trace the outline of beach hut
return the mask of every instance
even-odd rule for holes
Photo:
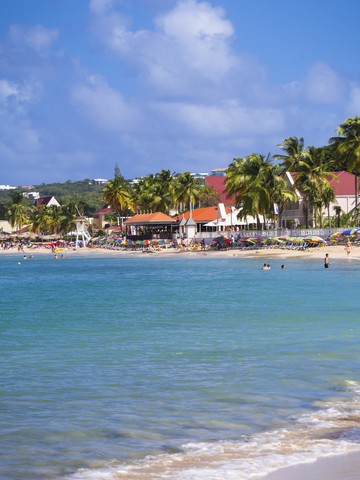
[[[195,237],[197,229],[197,224],[191,215],[190,217],[187,221],[185,226],[186,236],[188,239],[192,239]]]

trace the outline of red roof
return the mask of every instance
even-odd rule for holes
[[[49,202],[50,202],[52,198],[55,198],[52,196],[45,196],[47,197],[43,197],[36,199],[35,204],[36,207],[43,205],[47,206]]]
[[[334,178],[328,179],[330,184],[334,190],[335,196],[354,196],[355,192],[355,175],[352,174],[346,171],[340,171],[338,172],[330,172],[336,177]],[[294,181],[295,181],[297,173],[295,172],[290,172],[290,174]],[[358,188],[360,193],[360,180]]]
[[[141,224],[152,223],[156,224],[163,223],[174,223],[174,219],[171,217],[161,212],[153,212],[155,213],[143,214],[137,214],[127,220],[126,220],[125,224]]]
[[[220,203],[223,203],[229,205],[234,205],[235,203],[235,197],[233,196],[228,196],[226,192],[225,191],[225,182],[226,176],[222,176],[210,175],[205,178],[205,182],[208,186],[213,188],[220,196]]]
[[[337,178],[328,180],[333,188],[336,196],[353,196],[355,193],[355,175],[352,174],[346,171],[339,172],[333,172]],[[357,189],[359,190],[360,184]]]
[[[104,215],[108,214],[113,213],[113,209],[112,211],[111,207],[107,206],[95,212],[95,214],[100,215]]]
[[[215,220],[217,217],[218,206],[212,206],[212,207],[208,207],[200,208],[192,210],[191,215],[195,222],[200,223],[204,223]],[[190,217],[190,211],[188,211],[184,213],[177,216],[180,222],[184,217],[187,221]],[[229,208],[224,208],[226,209],[226,213],[227,213],[231,212]]]

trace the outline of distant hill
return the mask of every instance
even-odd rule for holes
[[[87,179],[73,182],[69,180],[64,183],[58,183],[34,185],[33,191],[39,192],[41,197],[48,196],[55,196],[58,201],[62,205],[72,202],[81,203],[83,206],[83,213],[87,216],[91,216],[96,211],[100,209],[103,205],[102,195],[104,186],[102,185],[94,185],[91,179]],[[4,205],[10,201],[10,197],[11,191],[5,190],[0,192],[0,218],[3,218],[4,214]],[[34,203],[32,200],[29,200],[30,205]]]

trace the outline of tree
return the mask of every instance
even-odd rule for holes
[[[284,173],[289,172],[295,172],[295,188],[302,193],[304,201],[305,218],[306,226],[309,226],[309,214],[314,210],[314,215],[319,217],[320,224],[322,224],[322,210],[324,206],[329,206],[330,202],[336,198],[328,179],[336,177],[331,173],[332,161],[331,150],[324,148],[318,148],[311,146],[305,149],[304,138],[290,137],[277,146],[284,150],[285,154],[276,154],[273,158],[281,160],[280,167]]]
[[[296,194],[292,189],[289,189],[281,168],[278,164],[272,167],[274,168],[268,170],[267,178],[265,180],[270,192],[271,199],[271,203],[274,207],[274,213],[275,211],[275,204],[278,208],[278,217],[277,222],[278,226],[282,226],[282,216],[286,207],[298,198]]]
[[[114,172],[114,178],[123,178],[123,177],[121,173],[120,169],[117,162],[115,163]]]
[[[38,234],[48,233],[50,229],[50,218],[47,212],[47,208],[42,204],[39,208],[33,207],[30,214],[30,219],[31,225],[30,230]]]
[[[276,154],[272,156],[275,159],[281,160],[280,164],[283,170],[289,172],[293,172],[298,171],[301,167],[305,159],[306,155],[306,150],[304,146],[304,138],[290,137],[286,139],[281,143],[276,146],[282,149],[286,154]]]
[[[11,205],[10,205],[7,211],[7,218],[12,228],[17,227],[17,230],[19,230],[25,225],[29,222],[29,208],[21,203],[16,203]]]
[[[267,216],[265,215],[273,216],[274,212],[273,197],[274,192],[272,189],[274,185],[273,166],[270,159],[270,155],[266,156],[256,154],[252,154],[244,158],[236,158],[229,166],[226,171],[225,186],[229,196],[235,196],[235,204],[236,208],[240,208],[244,219],[248,214],[257,218],[258,228],[262,227],[261,226],[259,215]]]
[[[221,200],[221,197],[219,193],[212,187],[208,185],[205,185],[202,190],[199,199],[199,203],[201,207],[208,207],[215,206],[219,204]]]
[[[60,225],[59,225],[61,233],[68,233],[76,230],[76,220],[77,216],[81,213],[78,206],[75,202],[71,202],[61,207],[60,218]]]
[[[201,192],[202,187],[198,180],[192,176],[190,172],[185,172],[176,176],[175,187],[175,196],[177,204],[182,211],[186,210],[188,205],[190,211],[194,208],[195,202],[200,198]]]
[[[335,212],[337,219],[337,227],[340,228],[340,221],[342,210],[341,206],[334,206],[333,209]]]
[[[330,190],[334,191],[329,180],[336,177],[329,169],[329,165],[326,161],[326,158],[322,149],[310,146],[305,152],[303,161],[296,174],[295,181],[295,187],[303,194],[306,222],[306,226],[309,227],[309,214],[313,209],[317,209],[320,213],[320,223],[322,223],[322,209],[326,204],[335,199],[335,193],[331,194]]]
[[[15,190],[10,193],[11,204],[7,206],[6,212],[6,216],[12,228],[17,227],[17,230],[19,230],[25,225],[29,222],[29,215],[30,211],[28,206],[24,205],[24,198],[20,190]]]
[[[333,137],[329,139],[330,144],[335,145],[335,155],[342,167],[349,172],[355,175],[354,193],[355,195],[355,215],[356,221],[358,216],[358,176],[360,169],[360,117],[356,116],[353,118],[349,118],[337,128],[338,137]]]
[[[128,211],[132,209],[132,202],[131,198],[130,191],[126,182],[123,178],[119,177],[115,177],[114,179],[108,181],[104,188],[103,193],[103,198],[105,203],[109,204],[113,211],[117,213],[120,220]]]

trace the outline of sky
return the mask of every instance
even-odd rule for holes
[[[290,136],[303,137],[306,145],[323,146],[336,134],[336,128],[346,119],[360,114],[360,93],[359,30],[360,2],[329,0],[161,0],[0,0],[0,184],[25,185],[113,177],[116,163],[126,179],[144,176],[164,169],[179,173],[187,171],[201,173],[228,166],[234,158],[256,153],[265,155],[279,153],[277,145]]]

